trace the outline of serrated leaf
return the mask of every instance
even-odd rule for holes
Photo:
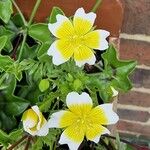
[[[111,69],[113,81],[112,79],[112,86],[120,89],[124,91],[127,91],[131,89],[132,88],[131,81],[130,81],[128,76],[129,76],[131,72],[135,69],[137,63],[134,61],[123,61],[118,59],[117,53],[114,47],[112,46],[111,45],[103,55],[102,53],[102,57],[104,61],[104,66],[105,70],[109,70]]]
[[[8,38],[6,37],[8,36],[1,36],[0,39],[0,53],[1,51],[4,47],[6,43]]]
[[[65,15],[63,11],[58,7],[54,7],[53,6],[52,11],[49,18],[49,22],[51,23],[55,23],[57,21],[56,18],[56,17],[58,14]]]
[[[4,1],[0,1],[0,17],[5,23],[9,23],[8,22],[10,18],[12,13],[13,13],[12,2],[10,0],[6,0]]]

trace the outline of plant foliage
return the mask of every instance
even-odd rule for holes
[[[93,68],[89,73],[86,68],[82,67],[80,68],[76,66],[73,60],[58,66],[53,65],[52,60],[47,54],[48,49],[54,40],[54,38],[50,33],[48,29],[48,22],[52,23],[56,22],[56,14],[65,14],[60,8],[54,7],[49,18],[47,23],[36,23],[28,25],[25,25],[23,20],[21,14],[13,14],[12,1],[10,0],[0,0],[0,129],[0,144],[6,147],[10,144],[12,144],[25,134],[22,130],[22,126],[20,120],[22,114],[28,107],[37,104],[40,108],[40,110],[48,116],[56,110],[66,108],[64,101],[68,93],[72,91],[76,91],[79,93],[86,91],[90,94],[94,101],[95,105],[112,101],[113,93],[110,87],[112,87],[121,92],[126,92],[130,90],[132,86],[129,76],[135,68],[137,62],[133,61],[123,61],[118,59],[117,51],[113,45],[110,45],[108,49],[102,54],[102,58]],[[57,141],[59,137],[59,130],[51,130],[46,137],[36,137],[34,140],[36,141],[32,148],[32,149],[41,150],[46,144],[51,150],[58,146]],[[101,149],[100,145],[97,150]]]

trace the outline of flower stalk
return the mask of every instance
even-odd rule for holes
[[[16,0],[12,0],[12,2],[15,7],[20,15],[25,26],[27,26],[27,20],[26,22],[25,18],[20,9],[15,1]]]
[[[102,2],[102,0],[97,0],[94,6],[91,11],[94,12],[96,12],[98,8]]]
[[[33,18],[34,18],[38,8],[39,8],[39,6],[41,2],[41,0],[37,0],[35,5],[33,9],[28,23],[28,28],[30,26],[33,20]]]

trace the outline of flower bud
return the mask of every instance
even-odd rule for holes
[[[48,130],[49,130],[47,126],[47,122],[46,120],[40,111],[37,105],[34,106],[24,112],[22,117],[23,127],[25,131],[34,136],[36,135],[41,136],[46,136],[48,134]]]
[[[46,91],[49,87],[49,81],[46,79],[42,79],[39,84],[39,88],[41,92],[42,92]]]
[[[74,79],[73,86],[76,91],[80,89],[82,89],[83,86],[82,82],[78,79],[76,79],[75,81]]]

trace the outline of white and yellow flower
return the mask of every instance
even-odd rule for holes
[[[92,12],[86,14],[83,8],[79,8],[75,13],[73,20],[73,21],[70,20],[65,16],[59,14],[56,16],[57,22],[52,24],[48,23],[48,27],[50,31],[57,39],[50,47],[47,54],[53,57],[53,62],[55,65],[59,65],[67,61],[73,56],[76,63],[76,65],[81,66],[87,63],[91,65],[93,65],[94,64],[96,60],[93,49],[102,50],[104,50],[108,48],[108,43],[105,39],[109,36],[109,32],[104,30],[92,30],[93,25],[96,17],[96,14]]]
[[[84,139],[85,136],[87,140],[97,142],[95,143],[99,142],[100,136],[103,134],[108,134],[110,133],[108,129],[103,126],[103,125],[107,125],[114,124],[118,121],[119,117],[118,116],[112,109],[113,105],[111,104],[103,104],[93,108],[93,105],[92,100],[88,94],[84,92],[80,95],[76,92],[72,92],[67,95],[66,101],[67,107],[68,105],[69,110],[63,110],[52,114],[52,115],[48,123],[49,128],[63,128],[65,129],[61,135],[60,138],[59,143],[62,144],[68,144],[69,148],[72,150],[77,150],[79,146]]]
[[[23,125],[24,130],[33,136],[37,135],[38,136],[46,136],[48,133],[49,129],[47,125],[47,121],[46,120],[40,111],[38,107],[39,106],[34,105],[36,106],[31,107],[31,109],[29,109],[24,112],[22,117]]]

